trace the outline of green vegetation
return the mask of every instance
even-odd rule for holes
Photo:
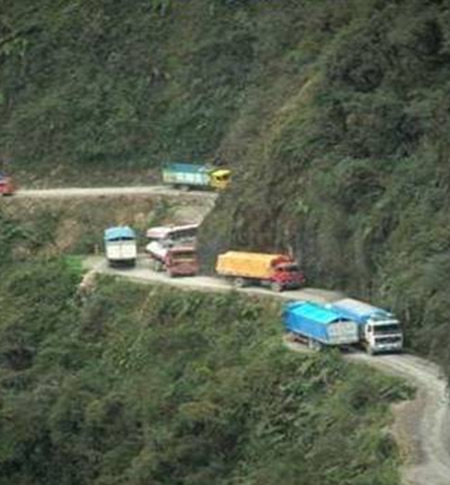
[[[165,159],[200,159],[213,153],[224,134],[239,103],[235,93],[244,87],[247,69],[242,67],[252,59],[251,36],[242,29],[228,32],[227,24],[234,21],[234,11],[220,2],[193,2],[186,8],[185,2],[154,2],[143,0],[132,2],[107,0],[93,3],[75,0],[58,4],[45,0],[37,5],[31,0],[20,2],[3,1],[0,23],[1,112],[0,152],[27,176],[27,170],[44,177],[65,178],[67,170],[74,177],[88,178],[83,171],[95,172],[100,165],[102,172],[115,170],[117,181],[129,177],[128,172],[159,165]]]
[[[216,253],[224,248],[293,249],[303,264],[311,284],[342,289],[396,310],[405,322],[409,345],[442,361],[450,373],[446,281],[450,265],[449,182],[448,154],[449,110],[450,9],[447,2],[414,0],[342,0],[269,1],[261,0],[152,0],[87,2],[79,0],[53,1],[3,0],[0,19],[0,154],[6,166],[16,172],[22,182],[103,183],[113,177],[117,183],[140,181],[165,160],[210,160],[219,157],[234,168],[233,190],[223,197],[205,225],[201,244],[205,268],[211,269]]]
[[[0,262],[2,277],[0,284],[0,437],[0,484],[92,485],[121,484],[293,484],[317,484],[398,484],[398,454],[392,438],[382,430],[389,422],[387,404],[409,394],[402,383],[363,367],[347,364],[336,353],[308,354],[290,352],[282,346],[278,305],[228,294],[219,296],[128,284],[110,279],[99,279],[96,289],[81,302],[76,291],[81,276],[77,262],[38,258],[22,259],[4,241],[27,245],[27,238],[14,221],[3,218],[0,230],[4,257]]]
[[[276,0],[102,0],[96,1],[2,0],[0,16],[0,161],[23,182],[38,185],[49,181],[87,183],[139,181],[166,160],[211,160],[219,157],[233,168],[233,184],[204,223],[200,243],[204,268],[211,271],[216,253],[229,247],[268,250],[294,250],[312,285],[339,289],[394,309],[404,322],[409,346],[441,362],[450,376],[450,313],[447,290],[450,261],[449,83],[450,57],[450,8],[447,1],[431,0]],[[19,227],[4,211],[0,213],[1,282],[0,395],[0,483],[77,483],[244,484],[301,483],[396,484],[394,446],[378,431],[387,403],[400,388],[385,378],[346,366],[335,355],[311,356],[289,354],[280,346],[277,310],[234,298],[182,295],[107,282],[81,307],[74,293],[80,270],[72,261],[59,261],[61,251],[95,249],[96,237],[60,245],[57,230],[72,234],[61,222],[65,214],[52,211]],[[83,224],[96,224],[95,211],[82,217]]]
[[[20,221],[21,231],[29,238],[26,247],[17,247],[16,251],[35,252],[45,256],[67,253],[79,255],[98,253],[103,252],[103,232],[106,227],[126,224],[135,228],[138,233],[140,246],[144,246],[145,232],[151,225],[190,222],[193,212],[197,218],[208,211],[208,201],[191,199],[186,209],[186,200],[182,197],[174,199],[164,197],[138,197],[122,196],[113,198],[97,197],[66,199],[37,200],[17,199],[13,198],[2,200],[3,217]]]
[[[205,224],[201,243],[205,267],[211,268],[217,253],[227,247],[282,250],[292,249],[301,262],[311,285],[344,290],[353,295],[392,308],[404,322],[409,346],[440,361],[450,376],[449,308],[446,283],[450,267],[450,185],[448,132],[450,127],[448,96],[450,12],[448,2],[396,1],[303,2],[301,7],[283,1],[276,22],[283,22],[288,42],[283,44],[276,37],[282,30],[273,25],[273,41],[282,51],[267,64],[268,83],[256,89],[260,101],[254,103],[252,117],[240,117],[235,142],[244,136],[231,192],[223,197]],[[260,7],[252,6],[258,12],[256,25],[263,21]],[[271,73],[270,66],[277,66],[277,73]]]

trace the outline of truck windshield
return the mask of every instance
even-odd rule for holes
[[[277,270],[285,272],[298,272],[299,270],[298,266],[293,264],[284,264],[277,267]]]
[[[219,175],[215,177],[217,179],[215,180],[222,181],[227,181],[230,177],[229,173],[224,175]]]
[[[187,260],[192,261],[195,257],[195,253],[192,251],[184,251],[182,252],[175,252],[171,254],[171,257],[173,261],[182,261]]]
[[[165,245],[166,243],[168,247],[183,246],[195,245],[196,240],[194,236],[187,236],[183,237],[165,240]]]
[[[400,324],[396,323],[393,324],[379,325],[375,325],[373,326],[374,330],[374,333],[378,335],[384,334],[397,333],[401,332]]]
[[[110,237],[106,239],[107,242],[130,241],[135,241],[135,238],[130,236],[120,236],[116,237]]]

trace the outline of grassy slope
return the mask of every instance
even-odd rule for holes
[[[16,199],[12,198],[3,200],[0,212],[5,217],[19,221],[23,229],[33,242],[24,246],[19,245],[14,249],[17,255],[35,254],[34,250],[41,256],[57,255],[62,252],[83,255],[103,252],[103,232],[105,228],[117,225],[130,225],[137,231],[139,247],[143,250],[146,241],[145,232],[151,226],[174,223],[181,224],[199,220],[210,208],[211,202],[201,197],[196,199],[191,196],[187,200],[183,196],[175,198],[159,196],[149,198],[141,196],[123,196],[119,197],[98,197],[63,199]]]
[[[104,279],[81,306],[74,293],[79,276],[76,265],[50,260],[25,259],[12,249],[20,245],[33,249],[33,243],[16,223],[4,217],[0,229],[1,266],[0,299],[2,314],[0,329],[0,483],[73,485],[162,484],[297,484],[300,476],[303,484],[398,484],[396,446],[382,428],[388,424],[387,404],[406,395],[401,383],[368,369],[346,364],[335,354],[296,354],[282,348],[278,306],[232,295],[220,296],[192,293],[180,295],[175,290],[143,287]]]

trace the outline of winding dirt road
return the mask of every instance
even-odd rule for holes
[[[107,187],[85,188],[74,188],[36,189],[30,189],[18,190],[13,197],[24,198],[37,198],[42,199],[49,198],[100,197],[98,196],[113,197],[128,195],[139,196],[163,195],[172,196],[182,195],[185,196],[201,196],[207,198],[214,199],[218,196],[215,192],[194,190],[188,191],[184,191],[173,189],[167,186],[132,186],[130,187]]]
[[[85,259],[84,263],[85,269],[91,269],[99,273],[115,275],[127,278],[132,281],[153,284],[163,284],[177,287],[186,290],[194,290],[211,292],[228,292],[236,289],[225,280],[217,278],[205,276],[170,278],[163,272],[156,272],[151,270],[149,260],[145,255],[140,255],[137,261],[136,267],[123,269],[111,268],[108,266],[103,256],[92,256]],[[288,300],[297,300],[306,299],[319,303],[323,303],[333,301],[342,298],[342,294],[338,292],[323,289],[307,288],[299,290],[293,290],[276,293],[268,289],[255,287],[239,288],[237,291],[250,295],[257,295]]]
[[[417,388],[417,394],[415,400],[402,402],[393,407],[395,419],[393,431],[405,459],[405,463],[402,468],[402,476],[406,485],[450,485],[450,414],[449,399],[446,381],[439,368],[431,362],[416,356],[407,354],[399,355],[383,355],[372,357],[362,353],[348,355],[349,359],[367,363],[387,373],[403,377],[413,383]]]
[[[385,372],[405,378],[417,386],[418,391],[415,399],[395,405],[393,409],[395,418],[392,429],[404,458],[404,464],[402,468],[402,481],[404,485],[450,485],[450,409],[446,383],[438,367],[426,360],[412,355],[385,355],[372,357],[360,352],[348,354],[350,360],[367,364]],[[98,273],[103,273],[125,277],[133,281],[150,284],[164,284],[174,286],[184,290],[194,290],[220,292],[231,291],[232,287],[225,281],[210,277],[170,278],[164,274],[151,271],[146,257],[139,258],[136,268],[124,270],[111,269],[107,265],[103,257],[88,257],[85,262],[86,268]],[[41,190],[20,190],[13,196],[20,198],[59,198],[117,196],[170,196],[205,197],[213,201],[218,195],[211,192],[190,191],[186,192],[172,189],[162,186],[139,187],[68,188]],[[245,294],[287,299],[306,299],[322,303],[341,298],[341,294],[333,291],[310,288],[277,294],[265,289],[257,288],[245,288],[237,290]],[[294,345],[288,345],[295,350]]]
[[[410,354],[370,356],[362,352],[354,352],[345,356],[350,360],[367,364],[387,373],[403,377],[408,380],[417,387],[417,394],[414,400],[402,402],[393,406],[395,420],[392,429],[402,454],[404,461],[401,471],[403,485],[450,485],[450,409],[446,383],[438,367],[426,360]],[[151,284],[165,284],[185,290],[193,290],[220,292],[227,292],[235,289],[224,280],[206,276],[175,278],[170,278],[164,273],[157,273],[151,270],[148,259],[144,256],[139,257],[136,267],[124,270],[109,268],[103,257],[97,256],[85,259],[85,267],[95,272],[125,277],[136,282]],[[261,288],[243,288],[236,290],[249,295],[258,295],[281,299],[306,299],[320,303],[325,303],[341,298],[342,294],[334,291],[312,288],[277,293]],[[296,351],[296,344],[288,346]]]

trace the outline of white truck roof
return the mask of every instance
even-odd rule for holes
[[[160,226],[149,228],[146,233],[147,239],[163,239],[168,237],[172,234],[180,233],[181,236],[183,232],[195,231],[199,228],[199,224],[186,224],[184,225],[178,225]]]

